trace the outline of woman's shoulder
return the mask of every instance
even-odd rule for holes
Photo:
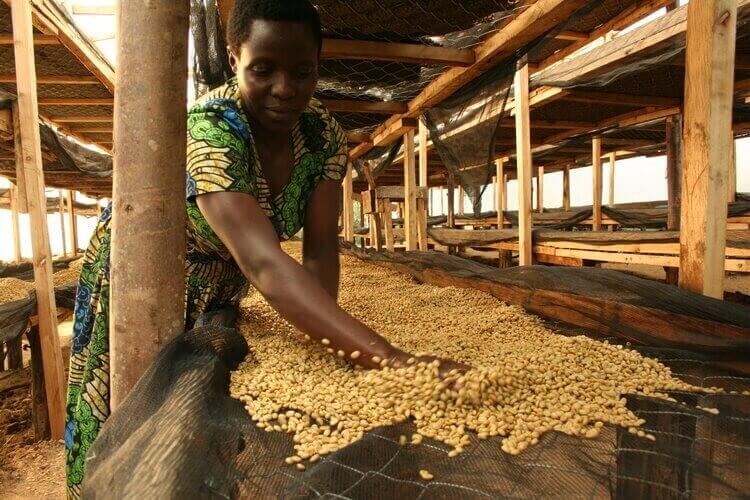
[[[240,103],[239,89],[235,77],[226,83],[208,92],[199,98],[190,108],[188,112],[188,128],[200,121],[202,127],[206,126],[204,122],[211,123],[215,126],[223,128],[229,127],[239,133],[243,138],[247,138],[250,134],[249,128]]]
[[[339,140],[343,134],[343,130],[337,121],[332,115],[328,109],[324,106],[320,100],[312,98],[309,103],[306,110],[301,119],[303,125],[307,122],[306,130],[318,132],[326,138],[330,140]],[[318,126],[313,125],[317,123]]]

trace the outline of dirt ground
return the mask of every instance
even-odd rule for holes
[[[62,441],[49,441],[35,442],[32,424],[30,386],[0,393],[0,496],[3,500],[22,499],[61,499],[65,497],[64,446]],[[66,367],[69,348],[71,323],[60,324],[61,339]],[[29,352],[24,349],[24,364],[29,365]]]

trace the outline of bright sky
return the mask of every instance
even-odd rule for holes
[[[665,200],[667,191],[666,176],[666,159],[662,157],[649,158],[636,158],[618,161],[615,174],[615,203]],[[590,205],[593,200],[591,167],[571,170],[571,202],[573,206]],[[75,21],[92,40],[106,38],[114,33],[114,16],[75,16]],[[737,192],[750,192],[750,139],[737,140]],[[562,207],[562,172],[545,175],[544,183],[544,205],[548,208]],[[0,209],[0,260],[12,260],[11,219],[9,211]],[[62,244],[59,213],[48,216],[51,247],[54,254],[61,254]],[[86,248],[95,226],[95,219],[78,217],[79,248]],[[31,257],[30,239],[27,216],[21,215],[22,254]],[[96,42],[102,53],[114,63],[116,52],[115,40],[110,39]],[[508,185],[508,210],[517,210],[517,181],[510,181]],[[431,201],[431,213],[440,213],[447,205],[445,192],[441,203],[439,193],[434,192]],[[64,4],[106,5],[110,3],[105,0],[59,0]],[[483,200],[483,210],[492,210],[494,193],[491,185],[486,191]],[[603,172],[604,197],[602,202],[607,203],[608,169],[605,162]],[[0,189],[8,186],[8,181],[0,177]],[[464,203],[466,212],[471,212],[471,206],[467,198]],[[51,196],[55,195],[55,191],[48,191]],[[66,227],[66,235],[71,230]],[[536,199],[535,193],[531,199]]]

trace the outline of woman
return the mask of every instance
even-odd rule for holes
[[[284,318],[311,337],[347,353],[360,352],[354,361],[365,368],[378,368],[378,358],[398,367],[410,357],[338,307],[336,301],[339,277],[338,234],[338,196],[347,161],[346,138],[340,127],[312,96],[317,83],[322,36],[319,15],[308,0],[236,0],[228,28],[229,58],[236,77],[202,98],[188,113],[187,198],[186,328],[190,329],[199,315],[237,303],[249,281]],[[86,453],[109,414],[108,306],[109,292],[110,209],[104,211],[85,258],[79,285],[71,357],[65,438],[69,495],[79,497]],[[279,244],[304,228],[303,265],[283,253]],[[448,361],[442,365],[447,369],[459,366]]]

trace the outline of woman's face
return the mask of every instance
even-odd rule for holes
[[[230,64],[237,77],[243,103],[250,115],[250,120],[267,131],[286,133],[291,131],[308,104],[316,87],[318,78],[318,48],[311,28],[304,23],[280,21],[256,20],[252,24],[249,37],[240,48],[239,55],[230,50]]]

